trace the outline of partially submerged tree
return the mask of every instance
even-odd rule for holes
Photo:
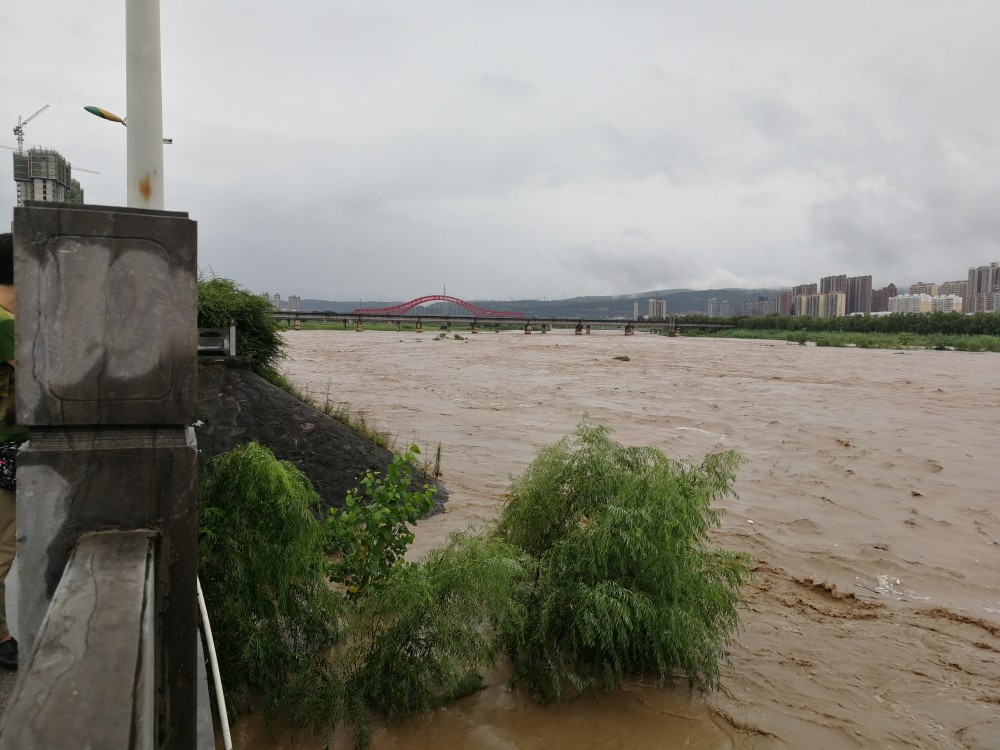
[[[693,466],[669,459],[655,447],[625,447],[610,439],[610,429],[582,422],[572,435],[542,450],[523,476],[513,482],[510,499],[498,520],[497,536],[532,556],[535,574],[517,592],[520,617],[499,623],[516,679],[544,701],[560,698],[568,685],[574,692],[597,685],[610,690],[628,676],[656,670],[664,681],[680,673],[694,686],[708,688],[716,684],[725,646],[739,622],[737,610],[744,602],[739,588],[750,575],[751,557],[710,546],[708,529],[719,524],[722,512],[710,503],[730,493],[735,470],[742,459],[735,453],[716,454]]]

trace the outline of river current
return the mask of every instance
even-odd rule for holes
[[[705,696],[634,681],[617,691],[545,708],[506,688],[503,673],[488,676],[485,690],[437,711],[377,729],[373,748],[481,748],[501,750],[600,748],[995,748],[1000,746],[1000,418],[996,354],[820,348],[777,342],[665,337],[615,332],[484,333],[435,339],[437,332],[289,331],[286,375],[315,398],[364,412],[370,421],[396,435],[400,447],[415,441],[426,453],[441,445],[443,480],[451,493],[447,512],[420,523],[412,555],[419,556],[457,531],[495,515],[511,477],[523,471],[539,448],[572,431],[584,413],[613,429],[619,442],[655,445],[671,456],[699,461],[708,453],[734,449],[749,459],[737,475],[736,495],[720,502],[727,514],[714,539],[723,546],[752,553],[758,561],[740,631],[732,643],[719,690]],[[271,738],[251,716],[233,728],[238,747],[321,749],[319,739],[280,731]],[[334,747],[349,747],[346,735],[337,734]]]

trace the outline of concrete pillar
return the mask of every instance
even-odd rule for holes
[[[498,335],[501,331],[501,326],[498,322],[495,326],[495,331]]]
[[[473,322],[471,326],[471,333],[474,334],[478,334],[479,332],[479,326],[477,322]]]
[[[422,333],[423,329],[422,328],[422,322],[418,319],[415,324],[415,332],[418,333]]]
[[[581,323],[578,323],[576,326],[574,331],[575,335],[582,335],[583,333],[583,327]]]
[[[590,333],[591,335],[591,326],[592,325],[588,324],[585,327],[585,334],[589,335]]]
[[[31,440],[19,455],[17,536],[20,573],[18,620],[22,668],[30,668],[37,635],[68,559],[79,538],[87,532],[149,530],[155,535],[155,650],[158,722],[164,747],[194,747],[196,718],[197,451],[192,423],[197,419],[197,226],[183,213],[58,204],[40,204],[15,209],[15,276],[17,280],[17,412],[19,421],[31,429]],[[67,644],[67,649],[88,648],[87,644]],[[114,675],[129,683],[135,675]]]
[[[542,322],[541,327],[541,333],[544,334],[548,332],[548,324]]]
[[[627,323],[624,328],[624,335],[629,336],[634,335],[634,327],[631,323]]]
[[[363,321],[359,319],[356,323],[356,332],[363,332],[364,330],[364,323]]]
[[[297,331],[301,330],[301,324],[300,320],[296,319],[293,325],[293,329]]]
[[[401,322],[396,320],[395,325],[396,332],[400,332],[401,330]]]
[[[524,326],[524,333],[530,335],[532,332],[532,327],[530,323],[526,323]]]
[[[446,331],[447,333],[451,333],[451,329],[452,325],[450,321],[449,320],[446,324]]]

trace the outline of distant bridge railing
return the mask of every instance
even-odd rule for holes
[[[474,332],[478,332],[480,325],[488,325],[499,331],[502,326],[514,326],[524,329],[526,333],[539,328],[543,332],[555,328],[575,328],[577,333],[589,332],[593,329],[624,329],[627,335],[638,329],[662,331],[675,336],[685,330],[721,330],[735,327],[730,323],[684,323],[677,317],[654,320],[635,321],[619,319],[577,317],[573,318],[551,317],[520,314],[522,317],[505,317],[498,314],[487,317],[427,314],[372,312],[354,312],[347,313],[328,311],[311,312],[276,310],[272,312],[273,319],[298,326],[303,321],[328,322],[341,322],[346,329],[349,324],[354,324],[357,330],[363,330],[365,322],[380,322],[394,324],[399,329],[404,325],[414,325],[419,332],[425,324],[439,324],[449,331],[453,325],[467,326]]]

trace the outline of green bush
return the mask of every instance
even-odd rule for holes
[[[497,524],[498,537],[531,556],[535,573],[517,593],[517,616],[498,623],[517,683],[525,685],[542,701],[560,698],[568,687],[577,692],[598,685],[611,690],[627,676],[656,670],[664,681],[681,672],[692,685],[705,688],[715,686],[726,642],[739,623],[737,610],[743,603],[740,587],[750,574],[751,557],[710,547],[708,529],[719,524],[722,512],[710,506],[712,501],[729,493],[736,468],[742,459],[732,452],[713,455],[696,467],[673,461],[653,447],[624,447],[611,440],[609,429],[583,422],[572,435],[542,450],[523,476],[516,480]]]
[[[236,330],[237,354],[252,358],[254,372],[280,385],[281,377],[277,371],[277,365],[285,355],[285,343],[281,336],[276,322],[272,316],[273,308],[269,301],[243,288],[232,280],[221,278],[199,279],[198,288],[198,327],[229,327],[231,318],[236,320]]]
[[[325,532],[310,512],[318,505],[318,497],[307,479],[290,463],[278,461],[267,448],[252,442],[213,459],[208,478],[202,480],[199,492],[200,534],[200,578],[214,628],[220,663],[229,699],[239,705],[246,704],[248,686],[262,691],[269,715],[301,701],[325,682],[328,669],[323,652],[338,638],[339,598],[326,586]]]
[[[710,502],[728,493],[740,457],[732,453],[713,455],[696,467],[669,460],[655,448],[628,448],[611,441],[608,429],[583,422],[572,435],[541,451],[524,475],[512,483],[510,500],[497,521],[482,530],[456,535],[420,563],[408,563],[403,556],[413,537],[409,526],[428,509],[434,491],[410,488],[415,452],[396,457],[383,478],[370,473],[350,496],[354,502],[324,526],[312,518],[316,495],[297,469],[253,443],[216,458],[201,489],[201,573],[229,690],[245,703],[247,686],[263,691],[268,717],[282,711],[292,724],[323,732],[350,721],[358,748],[371,743],[371,714],[379,711],[390,719],[438,705],[479,688],[481,671],[503,654],[513,662],[513,679],[544,701],[597,685],[611,690],[627,676],[656,670],[664,681],[680,674],[699,687],[714,686],[725,643],[738,624],[741,585],[749,576],[750,557],[710,547],[707,536],[722,514]],[[324,549],[336,548],[338,557],[328,562]]]
[[[509,620],[517,604],[514,589],[529,576],[529,562],[522,553],[492,536],[456,535],[444,549],[433,551],[424,563],[393,566],[384,577],[363,589],[347,606],[344,628],[346,646],[336,653],[334,668],[338,684],[347,698],[345,717],[352,722],[357,746],[365,747],[370,740],[370,713],[377,710],[390,719],[433,707],[478,689],[481,683],[480,669],[493,665],[499,650],[492,622]]]
[[[405,456],[396,453],[383,478],[369,469],[358,489],[348,492],[344,507],[330,509],[327,521],[330,550],[339,557],[330,567],[331,580],[345,585],[349,594],[355,596],[373,582],[384,579],[400,562],[415,536],[409,527],[433,508],[436,488],[426,484],[418,493],[409,490],[419,448],[413,444]]]

